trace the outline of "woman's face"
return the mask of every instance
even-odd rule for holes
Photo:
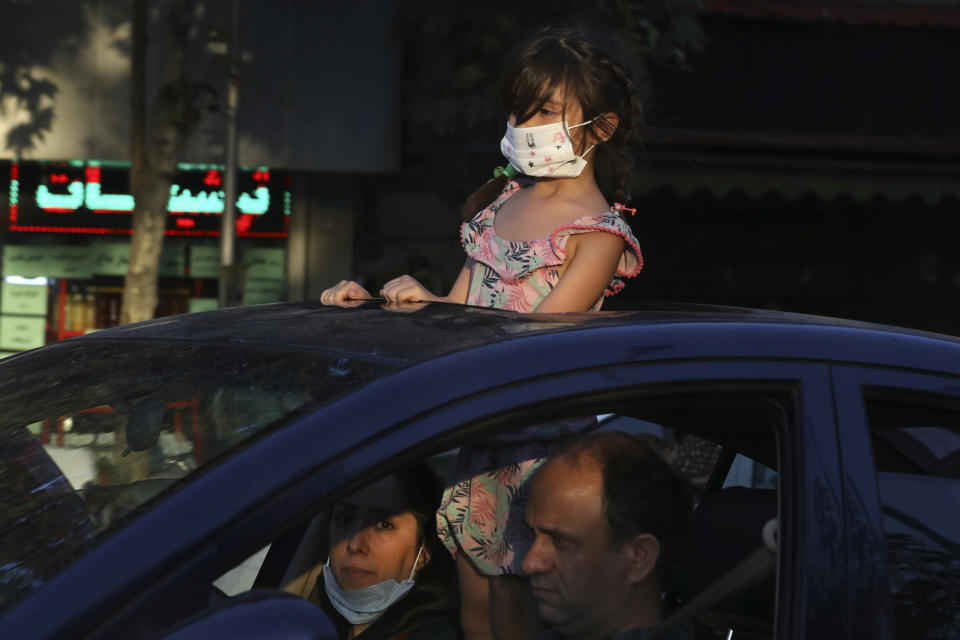
[[[330,525],[330,564],[339,585],[347,591],[363,588],[391,578],[399,582],[410,577],[418,551],[416,518],[408,510],[395,477],[390,476],[374,483],[341,501],[334,509]],[[418,570],[430,559],[424,549],[418,563]]]

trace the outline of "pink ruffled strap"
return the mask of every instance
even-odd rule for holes
[[[620,205],[618,210],[615,204],[609,212],[598,215],[584,217],[554,230],[550,237],[550,243],[559,264],[567,258],[566,245],[570,236],[582,233],[600,231],[615,234],[625,241],[625,246],[613,278],[603,294],[611,297],[625,286],[624,279],[638,275],[644,266],[643,258],[638,241],[630,228],[615,211],[618,212],[629,209]]]

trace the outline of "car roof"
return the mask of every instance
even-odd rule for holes
[[[670,358],[723,357],[766,357],[863,362],[960,373],[960,338],[916,330],[842,319],[775,311],[693,304],[644,302],[629,310],[562,314],[523,314],[455,304],[434,303],[390,310],[383,308],[383,300],[371,300],[348,309],[314,302],[284,303],[230,308],[151,320],[92,333],[70,341],[196,341],[240,345],[244,344],[323,352],[328,354],[395,364],[402,368],[452,353],[511,342],[522,351],[527,337],[540,336],[535,348],[597,340],[599,336],[615,336],[622,346],[635,354],[647,352]]]

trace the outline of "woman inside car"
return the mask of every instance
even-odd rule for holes
[[[319,580],[309,599],[323,609],[334,623],[342,640],[360,637],[364,640],[396,639],[411,640],[454,640],[459,638],[457,593],[455,571],[449,554],[442,552],[433,521],[443,488],[428,465],[420,464],[384,478],[345,498],[334,507],[329,527],[330,555]]]

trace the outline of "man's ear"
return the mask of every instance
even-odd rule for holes
[[[643,581],[653,572],[660,554],[660,544],[658,539],[650,533],[641,533],[626,543],[629,552],[630,564],[628,576],[631,582],[636,583]]]

